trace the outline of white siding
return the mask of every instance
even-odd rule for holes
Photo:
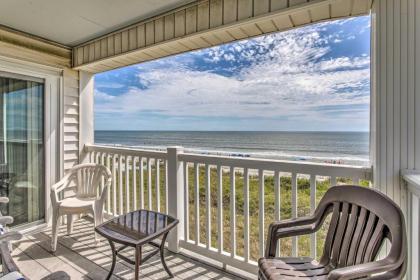
[[[70,69],[71,63],[71,49],[27,36],[18,32],[2,27],[0,29],[0,55],[18,60],[24,62],[37,63],[33,65],[43,65],[53,67],[54,71],[61,72],[62,88],[60,111],[61,123],[62,134],[60,136],[62,148],[61,161],[59,170],[64,171],[71,167],[79,162],[79,88],[79,82],[78,71]],[[49,111],[50,115],[56,111]]]
[[[374,151],[374,183],[377,188],[386,193],[401,205],[404,211],[407,204],[406,193],[400,179],[400,171],[406,169],[415,169],[420,170],[420,16],[420,0],[381,0],[374,3],[373,10],[374,43],[373,48],[373,81],[372,86],[376,108],[374,108],[372,123],[377,125],[372,127],[375,139],[373,143],[376,147]]]
[[[65,69],[63,73],[64,86],[63,103],[63,143],[63,167],[64,173],[70,168],[79,162],[79,75],[78,71],[67,69]]]

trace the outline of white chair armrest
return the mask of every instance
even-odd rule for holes
[[[0,197],[0,203],[9,203],[9,198],[7,197]]]
[[[65,188],[68,183],[71,174],[68,174],[65,176],[59,181],[53,185],[51,187],[51,198],[53,203],[57,203],[61,200],[58,198],[58,194],[65,189]]]
[[[52,184],[51,191],[54,192],[58,193],[61,192],[63,190],[66,184],[67,183],[68,183],[69,178],[71,175],[72,174],[68,174],[65,176],[59,181],[53,185]]]

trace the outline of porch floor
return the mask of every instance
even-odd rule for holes
[[[30,235],[26,235],[23,239],[18,242],[14,243],[12,256],[23,274],[32,279],[105,279],[111,265],[111,251],[107,241],[103,239],[98,246],[95,246],[92,221],[85,219],[81,219],[74,223],[74,229],[71,235],[66,235],[66,224],[60,227],[57,249],[55,254],[50,253],[50,229]],[[170,269],[175,276],[173,279],[185,279],[189,280],[198,279],[241,279],[238,277],[184,256],[180,254],[176,254],[166,251],[166,257],[167,263]],[[140,267],[140,279],[169,279],[160,262],[159,256],[155,256]],[[134,279],[134,266],[120,260],[119,259],[111,279]],[[146,247],[145,250],[152,249]]]

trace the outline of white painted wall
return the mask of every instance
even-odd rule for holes
[[[372,127],[374,143],[373,151],[374,169],[374,182],[375,186],[403,205],[406,205],[406,198],[401,191],[400,169],[420,169],[420,15],[420,0],[376,0],[373,6],[373,43],[372,47],[373,53],[372,75],[373,109]]]

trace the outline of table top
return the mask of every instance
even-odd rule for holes
[[[104,237],[115,242],[129,246],[134,246],[146,244],[166,233],[176,226],[179,221],[171,216],[158,212],[147,210],[137,210],[112,219],[96,227],[95,231]]]

